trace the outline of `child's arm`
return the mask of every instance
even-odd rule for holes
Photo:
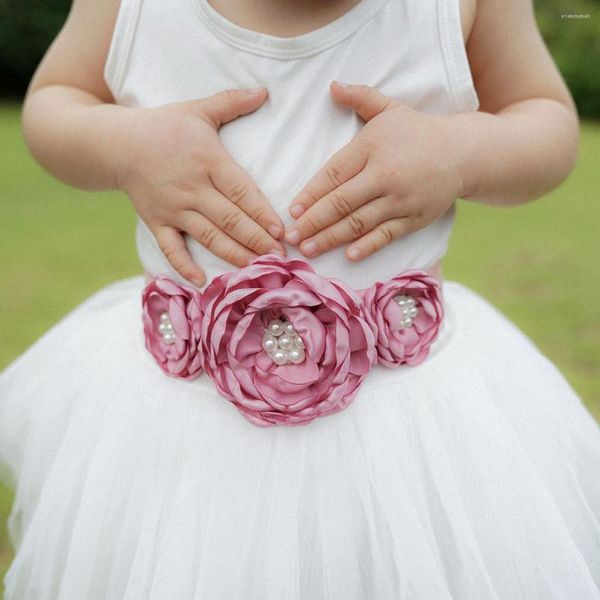
[[[66,23],[42,60],[31,82],[25,99],[22,116],[24,136],[32,154],[49,172],[66,183],[85,189],[121,189],[127,193],[135,208],[154,234],[164,254],[183,277],[200,285],[204,282],[204,273],[191,259],[182,236],[185,231],[215,254],[237,266],[243,266],[258,254],[284,249],[276,239],[284,232],[282,222],[251,178],[221,145],[217,131],[222,124],[259,108],[267,98],[266,90],[260,89],[254,94],[246,90],[228,90],[208,98],[169,104],[155,108],[141,109],[116,105],[103,77],[103,71],[118,8],[118,1],[75,0]]]
[[[518,204],[534,199],[558,185],[569,173],[577,157],[579,122],[573,101],[538,31],[530,0],[480,0],[468,47],[481,112],[452,115],[428,115],[421,113],[366,86],[331,86],[334,100],[355,110],[367,123],[352,141],[333,156],[307,184],[290,206],[290,213],[299,219],[287,230],[287,241],[295,245],[303,240],[300,250],[308,256],[315,256],[342,244],[353,242],[347,250],[348,259],[359,260],[373,253],[397,237],[424,227],[443,214],[458,197],[498,205]]]
[[[533,200],[559,185],[570,172],[577,158],[579,135],[579,123],[575,105],[567,87],[550,54],[537,27],[531,0],[479,0],[476,18],[468,47],[470,62],[482,112],[457,116],[455,129],[462,134],[458,139],[464,152],[460,159],[465,191],[463,198],[496,205],[514,205]]]

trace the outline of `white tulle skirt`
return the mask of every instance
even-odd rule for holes
[[[5,580],[8,600],[600,600],[600,428],[555,365],[507,318],[482,297],[456,281],[443,282],[447,316],[429,357],[421,365],[392,370],[377,366],[366,379],[355,401],[345,410],[298,427],[256,428],[216,393],[207,375],[188,383],[165,376],[143,346],[140,310],[141,276],[108,285],[68,315],[0,375],[0,465],[17,494],[9,523],[17,554]]]

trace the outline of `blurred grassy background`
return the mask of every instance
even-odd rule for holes
[[[580,160],[570,178],[554,192],[532,203],[512,208],[491,207],[460,200],[457,220],[444,266],[445,278],[462,282],[485,296],[521,327],[547,356],[554,361],[581,396],[596,419],[600,422],[600,276],[600,210],[599,191],[600,122],[587,122],[583,125]],[[63,185],[41,170],[28,154],[20,134],[18,104],[0,104],[0,129],[3,133],[1,156],[3,173],[0,182],[0,222],[2,226],[0,289],[0,369],[6,365],[62,316],[103,285],[140,272],[133,241],[134,213],[123,194],[82,192]],[[0,578],[4,574],[11,557],[5,525],[12,499],[9,490],[0,486]]]

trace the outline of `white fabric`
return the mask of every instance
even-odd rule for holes
[[[206,0],[123,0],[105,71],[105,78],[116,100],[123,105],[149,107],[171,102],[206,97],[228,88],[267,86],[270,98],[258,110],[224,125],[219,132],[225,147],[258,184],[286,224],[292,221],[287,211],[290,202],[314,173],[338,150],[348,143],[364,124],[351,109],[342,108],[332,100],[329,88],[332,79],[369,85],[426,113],[442,113],[472,111],[479,107],[462,40],[458,0],[363,0],[333,23],[302,36],[279,38],[240,28],[220,15]],[[427,227],[395,241],[375,256],[354,264],[345,259],[343,247],[325,254],[312,261],[316,269],[324,275],[337,277],[358,288],[366,287],[375,279],[384,280],[409,267],[427,268],[445,254],[455,214],[455,204],[445,214]],[[150,273],[165,273],[177,279],[146,225],[139,219],[137,239],[141,261]],[[190,237],[189,248],[210,279],[228,269],[230,265],[215,257]],[[299,253],[290,248],[290,257]]]
[[[10,525],[20,550],[6,580],[8,600],[260,600],[598,600],[600,592],[600,429],[560,373],[517,328],[481,297],[458,282],[444,281],[447,318],[430,356],[422,365],[392,370],[377,366],[365,381],[357,399],[343,411],[299,427],[257,428],[216,393],[207,376],[186,383],[166,377],[143,347],[139,301],[143,280],[138,277],[112,284],[88,300],[20,357],[0,378],[0,456],[12,480],[18,482],[16,502]]]
[[[428,358],[418,367],[373,368],[354,402],[343,411],[299,427],[256,428],[216,392],[207,375],[188,383],[165,376],[143,346],[140,296],[144,283],[141,276],[112,283],[72,311],[0,375],[0,474],[17,489],[9,526],[18,551],[6,579],[6,600],[600,600],[600,428],[560,372],[521,331],[486,300],[457,281],[443,281],[445,320]],[[330,104],[327,89],[330,78],[370,83],[429,111],[474,110],[477,105],[461,44],[456,0],[365,0],[333,24],[306,36],[280,41],[229,25],[203,1],[123,0],[106,72],[120,103],[145,106],[212,93],[231,85],[269,85],[271,104],[221,130],[228,147],[276,202],[281,215],[304,180],[360,127],[355,118]],[[339,252],[313,262],[318,270],[359,286],[409,267],[423,267],[444,254],[453,216],[449,215],[351,270]],[[137,228],[141,260],[153,272],[170,272],[144,226]],[[228,268],[195,245],[193,250],[211,277]]]

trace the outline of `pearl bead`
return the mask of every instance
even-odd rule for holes
[[[400,324],[401,328],[413,326],[413,317],[417,317],[418,311],[416,304],[416,300],[413,296],[399,294],[393,297],[393,300],[397,303],[401,310],[402,316]]]
[[[290,336],[286,333],[284,333],[278,338],[279,347],[284,350],[288,350],[291,348],[292,344],[292,340]]]
[[[277,346],[277,338],[268,333],[263,336],[262,345],[263,349],[269,354],[275,350]]]
[[[272,357],[273,362],[278,365],[283,365],[287,363],[288,359],[288,355],[285,351],[278,349],[273,352]]]
[[[160,319],[161,323],[170,323],[170,321],[169,316],[167,312],[163,312],[160,316]]]
[[[163,321],[159,324],[158,329],[161,334],[163,334],[168,333],[173,331],[173,328],[170,322],[165,322]]]
[[[292,349],[289,353],[289,358],[292,363],[297,364],[301,363],[304,361],[305,357],[305,353],[303,349],[301,348],[296,348],[298,347]]]
[[[283,333],[283,325],[282,321],[278,319],[274,319],[269,323],[268,328],[269,331],[273,336],[278,337]]]
[[[393,297],[394,301],[401,307],[411,307],[415,305],[416,301],[414,297],[400,294]]]
[[[262,342],[262,347],[268,354],[275,364],[279,365],[283,365],[291,363],[298,364],[302,362],[305,358],[304,342],[295,330],[292,323],[284,317],[280,319],[274,319],[270,321],[267,327],[264,331]]]
[[[165,333],[163,336],[163,342],[166,344],[171,344],[175,343],[176,339],[176,337],[174,333]]]

